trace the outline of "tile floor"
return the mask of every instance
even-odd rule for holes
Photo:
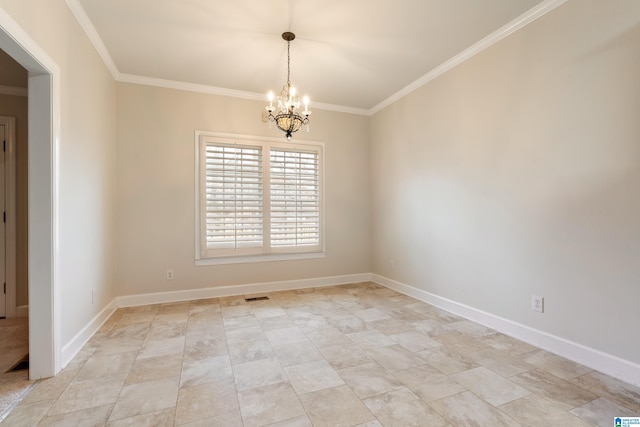
[[[119,309],[57,377],[39,382],[3,422],[12,426],[57,425],[106,426],[369,426],[613,426],[613,416],[640,416],[640,389],[374,284],[357,284],[269,294],[270,301],[245,302],[244,296]]]
[[[34,382],[28,380],[28,370],[23,370],[11,372],[7,372],[25,357],[28,353],[28,318],[14,318],[12,319],[0,319],[0,421],[9,409],[16,404],[28,389],[32,386]]]

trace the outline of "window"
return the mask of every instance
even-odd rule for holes
[[[293,143],[267,138],[257,138],[201,132],[196,132],[196,262],[200,264],[210,264],[317,257],[323,255],[323,211],[322,196],[323,146],[319,143]]]

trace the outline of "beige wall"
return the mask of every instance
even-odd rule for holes
[[[61,344],[65,345],[101,311],[113,298],[115,215],[115,161],[116,91],[113,79],[63,0],[0,0],[0,7],[29,34],[34,41],[60,68],[60,134],[58,158],[59,190],[58,206],[59,220],[57,254],[60,316]],[[96,299],[92,305],[91,294],[95,289]],[[49,325],[31,325],[37,327],[49,327]],[[37,242],[38,236],[31,236]]]
[[[368,139],[369,117],[316,110],[313,114],[310,133],[298,134],[295,138],[325,142],[326,186],[326,258],[321,259],[214,266],[194,266],[194,131],[201,130],[276,137],[282,136],[260,120],[265,103],[219,96],[127,84],[118,84],[117,109],[118,114],[117,183],[118,204],[117,295],[125,295],[243,284],[365,273],[370,272],[369,171]],[[175,279],[171,281],[164,279],[167,268],[175,270]]]
[[[372,149],[373,272],[639,364],[637,301],[640,297],[640,102],[640,1],[582,1],[569,2],[372,117]],[[530,311],[531,294],[545,296],[546,312],[541,314]]]

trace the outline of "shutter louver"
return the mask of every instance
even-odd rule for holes
[[[262,153],[261,147],[212,144],[207,144],[205,158],[205,189],[206,205],[205,209],[206,239],[207,247],[211,249],[226,249],[259,248],[263,247],[263,198]]]
[[[272,148],[270,152],[270,220],[271,248],[286,247],[314,246],[320,244],[320,195],[319,160],[317,152],[291,151]]]

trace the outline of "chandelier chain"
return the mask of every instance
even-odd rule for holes
[[[287,84],[289,88],[291,86],[290,79],[290,41],[287,41]]]

